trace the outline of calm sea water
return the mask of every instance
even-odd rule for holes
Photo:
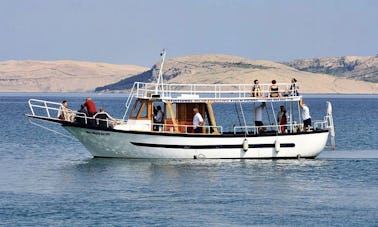
[[[313,119],[320,119],[325,111],[325,101],[331,101],[333,105],[337,139],[337,151],[326,150],[315,160],[141,160],[115,159],[93,159],[83,146],[75,141],[31,125],[23,114],[29,113],[27,101],[31,96],[59,102],[66,98],[72,108],[78,107],[87,94],[4,94],[0,95],[1,122],[0,171],[0,225],[7,226],[180,226],[330,226],[378,226],[378,96],[307,96],[305,100],[309,105]],[[98,106],[103,106],[116,117],[122,117],[125,97],[118,95],[93,95]],[[223,113],[235,111],[221,106]],[[250,111],[245,105],[246,112]]]

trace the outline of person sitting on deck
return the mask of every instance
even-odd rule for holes
[[[260,88],[259,82],[256,78],[254,81],[254,84],[252,88],[252,97],[261,97],[262,95],[261,86]]]
[[[93,117],[96,113],[97,112],[95,103],[94,103],[90,97],[87,97],[85,103],[83,104],[86,108],[87,110],[87,114],[89,117]]]
[[[278,85],[275,84],[277,83],[276,80],[272,80],[272,86],[271,84],[270,89],[269,96],[272,97],[280,97],[279,89]]]
[[[299,96],[299,87],[297,83],[297,80],[294,78],[293,77],[291,81],[290,92],[290,96]]]
[[[113,128],[116,123],[116,120],[107,113],[105,112],[103,107],[101,107],[98,113],[94,115],[94,118],[98,119],[97,122],[98,126],[102,128]]]
[[[80,124],[84,124],[86,121],[85,120],[87,116],[88,116],[86,106],[85,108],[84,104],[81,104],[81,106],[79,110],[77,112],[75,118],[75,122],[79,123]]]
[[[59,109],[58,116],[59,119],[61,120],[70,121],[72,122],[74,118],[74,115],[72,110],[68,108],[68,102],[65,100],[64,100],[61,105]]]

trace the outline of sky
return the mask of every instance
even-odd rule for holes
[[[73,60],[137,65],[149,67],[161,60],[159,54],[163,48],[167,48],[167,59],[194,54],[226,54],[255,59],[271,60],[280,62],[303,58],[344,56],[348,55],[369,56],[378,54],[378,1],[373,0],[212,0],[0,0],[0,61],[13,60]]]

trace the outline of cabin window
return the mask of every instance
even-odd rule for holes
[[[148,118],[148,108],[149,106],[147,101],[145,100],[137,100],[134,105],[130,115],[130,118],[138,119],[139,118]]]
[[[137,118],[137,115],[139,110],[141,106],[142,105],[140,101],[139,101],[135,102],[135,103],[131,113],[130,117],[135,118]]]
[[[168,119],[172,119],[172,117],[170,111],[166,111],[165,114],[166,117],[164,118]],[[172,110],[175,115],[176,112],[176,104],[172,104]]]

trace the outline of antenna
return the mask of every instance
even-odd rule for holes
[[[166,53],[166,49],[163,49],[161,53],[160,54],[161,58],[162,56],[162,61],[160,67],[157,81],[155,90],[155,94],[158,94],[159,86],[160,85],[161,87],[161,91],[163,95],[164,91],[164,86],[163,77],[163,73],[162,73],[165,60]]]

